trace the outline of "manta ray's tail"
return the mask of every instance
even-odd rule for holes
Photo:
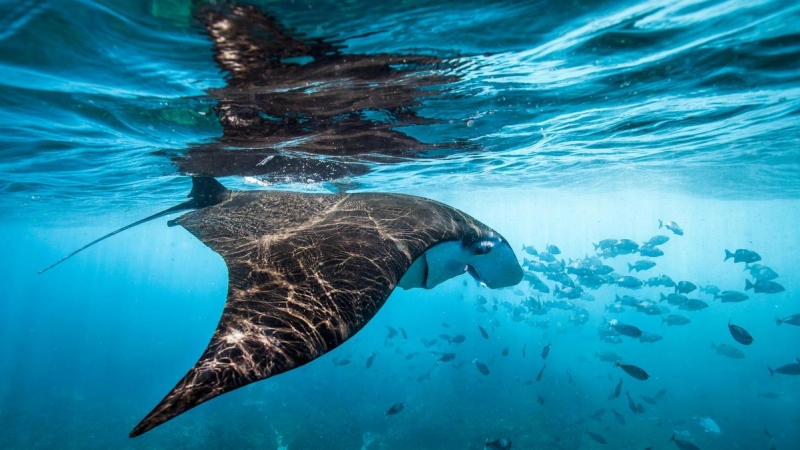
[[[38,272],[39,274],[43,273],[93,245],[121,232],[154,219],[176,212],[191,209],[199,209],[216,204],[228,198],[230,193],[224,186],[215,179],[211,177],[192,177],[193,186],[188,196],[190,200],[179,204],[135,222],[118,229],[95,240],[74,251],[56,262]]]

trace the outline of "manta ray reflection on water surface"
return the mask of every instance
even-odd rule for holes
[[[461,211],[436,201],[402,194],[374,193],[317,194],[277,191],[230,191],[212,177],[234,175],[257,175],[272,179],[325,181],[365,173],[370,163],[406,158],[437,156],[468,147],[460,143],[426,144],[392,128],[401,125],[433,123],[412,110],[423,98],[441,93],[439,86],[456,78],[442,73],[453,65],[436,57],[408,55],[344,55],[339,47],[320,39],[299,39],[280,27],[274,19],[253,7],[225,6],[218,8],[205,7],[197,13],[215,44],[215,59],[228,74],[228,86],[213,92],[224,135],[214,143],[195,146],[173,159],[182,173],[194,175],[189,200],[103,236],[43,270],[49,269],[101,240],[144,222],[180,211],[193,210],[168,223],[182,226],[225,259],[229,274],[227,301],[215,333],[197,363],[131,433],[134,438],[216,396],[303,365],[336,348],[361,329],[376,313],[396,287],[429,289],[466,271],[491,289],[516,285],[524,275],[513,251],[500,234]],[[382,111],[390,120],[370,119],[374,111]]]
[[[218,101],[216,108],[224,134],[214,142],[197,145],[172,159],[183,173],[215,177],[235,175],[257,176],[270,181],[326,181],[368,173],[371,164],[405,161],[411,159],[440,157],[466,150],[474,150],[476,146],[460,140],[427,144],[396,129],[435,124],[439,121],[419,116],[415,109],[426,99],[439,97],[461,78],[456,74],[462,63],[456,59],[444,59],[434,56],[406,54],[362,54],[342,53],[344,46],[318,38],[307,38],[284,28],[271,16],[252,6],[223,6],[218,8],[201,7],[196,14],[214,44],[214,59],[226,75],[227,87],[209,90],[209,95]]]

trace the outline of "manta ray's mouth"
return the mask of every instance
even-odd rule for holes
[[[456,241],[446,242],[433,246],[416,260],[400,280],[399,286],[404,289],[419,288],[430,289],[451,278],[467,273],[480,282],[493,289],[512,286],[518,284],[524,275],[513,251],[506,241],[498,235],[493,235],[472,242],[468,241]]]

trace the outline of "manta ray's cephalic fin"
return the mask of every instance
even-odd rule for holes
[[[399,194],[359,193],[339,195],[270,191],[232,191],[223,202],[185,214],[169,223],[182,226],[225,259],[229,274],[227,301],[215,333],[197,363],[129,435],[136,437],[194,407],[213,398],[249,384],[297,368],[336,348],[361,329],[377,312],[396,286],[431,288],[447,279],[468,272],[492,289],[514,285],[522,279],[522,271],[510,246],[498,233],[457,209],[428,199]]]

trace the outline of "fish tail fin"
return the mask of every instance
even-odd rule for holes
[[[659,302],[662,302],[666,300],[668,298],[662,293],[660,293],[660,297]]]
[[[774,370],[772,370],[772,369],[768,367],[768,369],[770,373],[771,376],[774,376]]]
[[[657,228],[661,229],[663,226],[663,221],[660,219],[658,219],[659,227]]]
[[[750,263],[745,263],[745,265],[743,271],[747,271],[751,269],[750,265],[748,264]]]
[[[781,318],[777,317],[775,319],[776,324],[779,326],[783,323],[783,320]]]
[[[631,264],[629,263],[628,262],[629,273],[633,271],[634,267],[635,266]]]
[[[676,439],[675,434],[673,434],[669,441],[669,442],[676,441]]]
[[[734,254],[729,251],[730,250],[725,249],[725,257],[724,261],[726,261],[731,258],[734,257]]]
[[[592,243],[592,244],[594,247],[594,249],[595,251],[599,249],[599,244]]]
[[[754,287],[753,283],[748,279],[747,281],[746,279],[745,291],[753,289]]]

